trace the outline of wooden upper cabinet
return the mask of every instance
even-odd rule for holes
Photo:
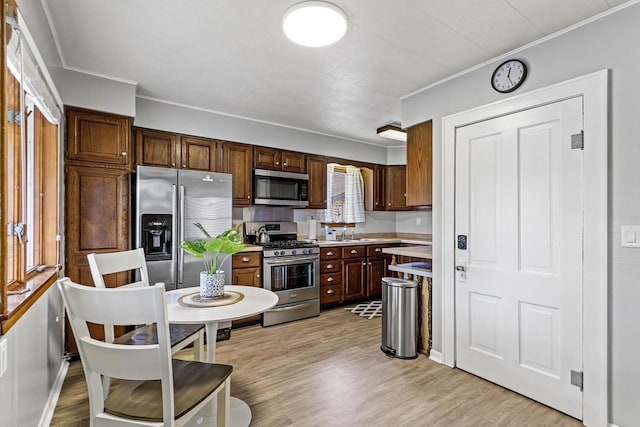
[[[252,203],[252,167],[253,161],[252,152],[253,154],[252,146],[238,143],[222,143],[222,148],[221,171],[224,173],[229,173],[233,175],[232,184],[233,206],[250,206]]]
[[[105,163],[124,166],[131,166],[130,138],[131,126],[131,119],[128,117],[73,108],[67,108],[66,113],[67,142],[66,153],[67,159]]]
[[[216,165],[216,161],[217,157],[216,153],[217,141],[210,139],[188,136],[182,136],[180,145],[181,167],[183,169],[215,172],[217,170]]]
[[[325,157],[317,156],[307,156],[306,164],[306,169],[309,176],[309,188],[308,190],[309,202],[308,209],[326,209],[327,203],[327,162]]]
[[[432,122],[428,121],[408,128],[407,136],[406,153],[407,164],[406,169],[407,195],[406,202],[407,206],[432,206]]]
[[[388,166],[386,172],[386,194],[387,210],[410,210],[410,207],[407,207],[406,202],[406,165],[397,165],[395,166]]]
[[[180,162],[180,154],[179,145],[177,144],[178,136],[172,133],[139,128],[134,131],[136,146],[136,164],[149,166],[160,167],[175,168]]]
[[[305,155],[302,153],[287,151],[268,147],[258,146],[254,146],[254,167],[258,169],[263,169],[290,172],[304,173],[306,168],[305,161]]]
[[[374,166],[373,183],[373,210],[386,210],[386,167],[378,165]]]
[[[286,151],[282,151],[281,157],[282,159],[282,171],[289,172],[305,173],[306,168],[305,159],[306,156],[302,153]]]
[[[281,150],[267,147],[258,146],[254,146],[254,167],[258,169],[278,170],[278,171],[282,169],[281,160]]]

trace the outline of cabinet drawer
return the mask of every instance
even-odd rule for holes
[[[325,260],[340,259],[341,257],[341,252],[340,248],[333,247],[329,247],[327,248],[321,248],[320,251],[320,258],[321,260]]]
[[[366,247],[364,246],[352,246],[350,247],[346,247],[342,248],[342,257],[345,258],[362,258],[366,256]]]
[[[341,285],[337,284],[339,285],[322,286],[320,292],[320,301],[322,305],[342,302],[342,292]]]
[[[388,245],[371,245],[367,246],[367,256],[370,257],[382,256],[387,255],[382,252],[382,248],[391,247]]]
[[[258,267],[259,267],[262,256],[262,252],[245,252],[243,253],[237,253],[232,256],[232,262],[233,268]]]
[[[341,272],[342,266],[342,264],[340,260],[331,260],[327,261],[322,261],[320,264],[320,272],[323,273],[328,273]]]
[[[321,286],[328,285],[338,285],[342,283],[342,272],[340,271],[341,272],[321,274],[320,277],[320,284]]]

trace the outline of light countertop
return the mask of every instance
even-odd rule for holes
[[[422,245],[418,246],[401,247],[383,248],[381,252],[395,255],[426,259],[432,260],[432,247],[429,245]]]
[[[349,246],[371,245],[384,244],[400,243],[431,246],[431,240],[430,240],[399,238],[364,238],[362,239],[351,240],[339,241],[341,240],[331,241],[323,240],[318,242],[320,247]]]

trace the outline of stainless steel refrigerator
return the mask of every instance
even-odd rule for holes
[[[164,282],[168,290],[199,285],[199,273],[204,270],[203,262],[180,249],[180,243],[184,240],[204,237],[202,233],[193,223],[200,223],[213,237],[232,227],[232,175],[219,173],[181,170],[143,166],[138,166],[136,181],[136,247],[144,247],[150,283]],[[231,283],[231,261],[229,257],[223,266],[227,283]]]

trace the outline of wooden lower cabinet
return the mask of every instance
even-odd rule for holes
[[[79,165],[71,164],[65,168],[66,175],[65,190],[65,222],[66,236],[65,243],[66,261],[65,270],[68,277],[76,283],[94,286],[87,258],[88,253],[102,253],[129,250],[130,183],[129,179],[130,173],[128,169],[102,167],[86,164]],[[117,287],[131,282],[130,274],[125,272],[105,276],[105,282],[108,287]],[[70,327],[67,327],[67,348],[70,353],[77,354],[78,350]],[[89,325],[91,334],[95,338],[104,339],[104,331],[102,327]],[[115,331],[118,336],[127,330],[119,326]]]
[[[368,259],[367,266],[367,297],[381,297],[382,292],[382,278],[391,276],[388,268],[391,262],[391,257],[384,257],[372,258]]]
[[[241,252],[232,256],[232,285],[242,285],[247,286],[262,287],[262,252]],[[256,322],[261,319],[261,315],[250,316],[245,318],[232,321],[233,326],[238,326]]]
[[[366,263],[365,258],[356,258],[352,259],[347,259],[343,260],[343,277],[344,275],[343,286],[344,292],[343,297],[343,301],[348,301],[360,299],[366,297],[367,286],[366,285],[366,268],[365,270]]]

